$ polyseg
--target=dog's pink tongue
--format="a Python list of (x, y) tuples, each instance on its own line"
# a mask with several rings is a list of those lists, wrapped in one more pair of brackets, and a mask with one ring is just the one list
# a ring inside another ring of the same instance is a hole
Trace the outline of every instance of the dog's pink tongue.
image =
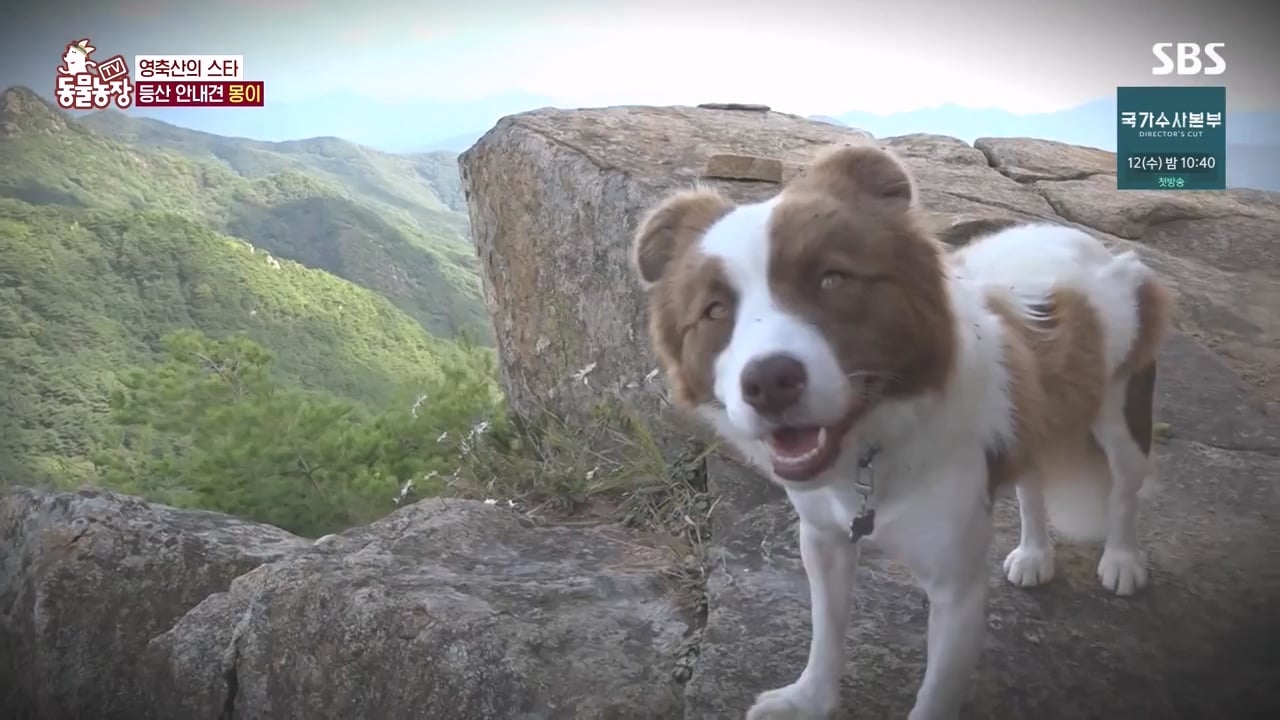
[(791, 457), (803, 455), (817, 447), (820, 439), (820, 428), (784, 428), (771, 434), (770, 444), (775, 453), (779, 455)]

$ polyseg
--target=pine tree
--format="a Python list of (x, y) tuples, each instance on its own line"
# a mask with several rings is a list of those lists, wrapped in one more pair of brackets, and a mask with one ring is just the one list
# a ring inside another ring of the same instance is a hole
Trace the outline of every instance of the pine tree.
[(203, 507), (273, 524), (310, 537), (371, 520), (393, 509), (401, 488), (410, 480), (436, 479), (415, 488), (419, 495), (440, 491), (440, 479), (458, 470), (463, 449), (459, 444), (478, 421), (500, 417), (500, 398), (493, 383), (491, 354), (481, 348), (462, 346), (439, 369), (439, 377), (404, 388), (403, 401), (379, 414), (337, 396), (285, 386), (272, 379), (270, 353), (246, 338), (212, 339), (194, 331), (182, 331), (164, 338), (165, 361), (126, 374), (112, 401), (115, 422), (123, 429), (111, 448), (95, 456), (100, 475), (109, 486), (180, 506)]

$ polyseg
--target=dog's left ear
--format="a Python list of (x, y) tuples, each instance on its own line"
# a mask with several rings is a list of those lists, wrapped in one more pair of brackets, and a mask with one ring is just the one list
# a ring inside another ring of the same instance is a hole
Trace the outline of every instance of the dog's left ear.
[(650, 211), (641, 222), (633, 240), (631, 252), (633, 266), (642, 287), (647, 290), (659, 281), (670, 263), (682, 249), (699, 239), (708, 229), (733, 208), (733, 202), (711, 189), (699, 188), (676, 192), (665, 199)]
[(902, 161), (889, 151), (872, 144), (835, 147), (825, 151), (816, 157), (799, 181), (811, 189), (821, 189), (845, 200), (861, 199), (878, 201), (905, 209), (916, 205), (918, 196), (913, 178)]

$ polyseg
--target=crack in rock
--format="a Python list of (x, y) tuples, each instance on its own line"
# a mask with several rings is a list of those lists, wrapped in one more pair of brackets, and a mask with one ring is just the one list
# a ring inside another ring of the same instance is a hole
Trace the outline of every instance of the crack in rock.
[(241, 638), (247, 633), (252, 620), (253, 614), (258, 604), (255, 599), (246, 609), (238, 622), (222, 658), (223, 670), (223, 676), (226, 686), (224, 698), (219, 720), (235, 720), (236, 701), (240, 690), (239, 663), (241, 654), (240, 649)]

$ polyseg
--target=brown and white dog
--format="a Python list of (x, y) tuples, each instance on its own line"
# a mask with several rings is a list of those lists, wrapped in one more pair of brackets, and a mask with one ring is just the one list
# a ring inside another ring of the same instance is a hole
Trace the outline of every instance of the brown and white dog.
[(800, 518), (799, 546), (810, 586), (812, 633), (807, 664), (793, 684), (758, 695), (746, 718), (826, 718), (837, 708), (859, 535), (907, 567), (930, 598), (926, 669), (910, 719), (955, 718), (965, 697), (986, 629), (987, 569), (993, 493), (1005, 482), (1016, 484), (1022, 537), (1003, 565), (1009, 581), (1022, 587), (1045, 583), (1054, 575), (1054, 555), (1048, 525), (1076, 539), (1106, 540), (1097, 573), (1106, 590), (1127, 595), (1146, 584), (1146, 569), (1135, 526), (1139, 489), (1154, 472), (1151, 453), (1155, 357), (1168, 328), (1172, 296), (1134, 253), (1113, 254), (1089, 235), (1066, 227), (1036, 224), (997, 231), (953, 253), (922, 228), (914, 180), (889, 152), (869, 145), (828, 149), (772, 200), (738, 205), (706, 188), (676, 192), (650, 211), (634, 236), (633, 264), (649, 296), (650, 338), (678, 404), (693, 411), (786, 490)]

